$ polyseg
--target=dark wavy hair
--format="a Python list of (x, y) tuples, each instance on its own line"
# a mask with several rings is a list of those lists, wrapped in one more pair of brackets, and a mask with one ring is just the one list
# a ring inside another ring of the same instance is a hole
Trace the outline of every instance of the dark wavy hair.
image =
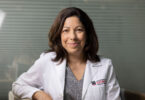
[(99, 46), (98, 41), (98, 39), (93, 25), (92, 21), (86, 13), (80, 9), (75, 7), (68, 7), (70, 8), (66, 8), (59, 12), (59, 13), (51, 27), (48, 35), (49, 40), (49, 44), (50, 50), (49, 48), (48, 52), (54, 52), (56, 53), (56, 57), (52, 60), (54, 61), (58, 61), (62, 62), (65, 57), (67, 60), (68, 54), (64, 48), (63, 47), (61, 43), (61, 34), (65, 20), (69, 17), (74, 16), (78, 17), (80, 21), (83, 25), (85, 29), (86, 37), (86, 42), (85, 44), (83, 54), (84, 52), (84, 59), (87, 60), (87, 59), (93, 62), (95, 62), (100, 61), (99, 56), (97, 54)]

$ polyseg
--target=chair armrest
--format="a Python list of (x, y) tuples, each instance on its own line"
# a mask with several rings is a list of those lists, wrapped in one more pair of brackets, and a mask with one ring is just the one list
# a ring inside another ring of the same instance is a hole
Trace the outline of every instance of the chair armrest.
[(124, 93), (125, 100), (145, 100), (145, 93), (133, 91), (125, 90)]
[(32, 100), (30, 99), (22, 99), (15, 96), (12, 91), (9, 91), (8, 96), (8, 100)]

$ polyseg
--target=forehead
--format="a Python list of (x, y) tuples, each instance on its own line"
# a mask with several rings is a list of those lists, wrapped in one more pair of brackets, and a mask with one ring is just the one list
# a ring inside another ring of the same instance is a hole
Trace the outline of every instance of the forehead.
[(77, 16), (73, 16), (66, 18), (66, 19), (64, 23), (64, 27), (73, 27), (71, 26), (76, 27), (83, 27), (83, 25), (80, 20)]

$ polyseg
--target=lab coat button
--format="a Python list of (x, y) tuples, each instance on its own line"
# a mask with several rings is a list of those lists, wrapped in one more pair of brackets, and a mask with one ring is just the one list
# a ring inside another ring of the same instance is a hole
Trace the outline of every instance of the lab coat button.
[(63, 95), (61, 93), (58, 98), (60, 99), (58, 100), (62, 100), (63, 99)]
[(60, 94), (59, 97), (62, 98), (63, 96), (63, 94)]

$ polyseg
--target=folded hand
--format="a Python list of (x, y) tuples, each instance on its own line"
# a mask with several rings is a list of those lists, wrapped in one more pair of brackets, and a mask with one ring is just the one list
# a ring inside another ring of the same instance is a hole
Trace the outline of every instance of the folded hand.
[(38, 91), (34, 93), (32, 97), (32, 100), (52, 100), (51, 96), (43, 91)]

